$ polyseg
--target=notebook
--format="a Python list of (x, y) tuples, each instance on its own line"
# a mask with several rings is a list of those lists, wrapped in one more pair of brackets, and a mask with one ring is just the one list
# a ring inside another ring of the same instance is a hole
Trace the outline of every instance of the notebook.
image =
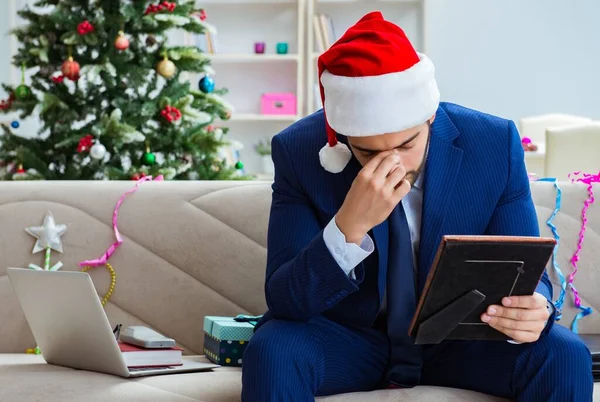
[(118, 344), (124, 359), (125, 365), (129, 368), (154, 367), (177, 366), (183, 365), (182, 356), (183, 349), (177, 347), (165, 349), (147, 349), (119, 341)]

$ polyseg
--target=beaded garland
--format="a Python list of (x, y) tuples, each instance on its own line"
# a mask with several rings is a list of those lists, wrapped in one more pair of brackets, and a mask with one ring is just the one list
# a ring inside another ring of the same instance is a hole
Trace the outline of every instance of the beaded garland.
[[(111, 282), (109, 288), (109, 289), (103, 298), (101, 302), (102, 306), (105, 306), (114, 291), (116, 284), (116, 273), (114, 269), (110, 263), (107, 262), (103, 265), (109, 270), (111, 277)], [(93, 267), (88, 265), (89, 266), (84, 266), (81, 270), (82, 272), (86, 272)]]

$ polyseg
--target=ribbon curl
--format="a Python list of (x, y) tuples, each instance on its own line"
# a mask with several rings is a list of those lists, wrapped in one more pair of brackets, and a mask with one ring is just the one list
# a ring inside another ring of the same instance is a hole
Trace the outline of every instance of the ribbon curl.
[(581, 251), (585, 235), (586, 226), (588, 221), (587, 216), (588, 207), (595, 202), (592, 183), (600, 183), (600, 170), (598, 174), (588, 174), (577, 171), (568, 175), (569, 180), (573, 183), (579, 182), (587, 184), (588, 197), (584, 202), (581, 215), (582, 217), (582, 225), (579, 234), (577, 248), (570, 261), (574, 271), (568, 276), (567, 283), (573, 293), (575, 306), (581, 310), (574, 319), (571, 326), (573, 332), (578, 333), (578, 321), (582, 318), (592, 313), (592, 308), (581, 305), (581, 299), (578, 292), (573, 283), (578, 269), (579, 255)]
[(553, 268), (560, 281), (561, 289), (559, 296), (554, 304), (557, 312), (555, 317), (555, 321), (559, 321), (562, 317), (562, 309), (566, 293), (567, 282), (563, 273), (559, 266), (557, 259), (557, 255), (560, 242), (560, 237), (557, 228), (553, 222), (557, 214), (561, 208), (562, 192), (559, 186), (556, 178), (542, 178), (535, 181), (552, 182), (556, 190), (556, 195), (555, 208), (546, 222), (547, 226), (550, 227), (551, 231), (556, 242), (556, 244), (551, 257)]
[(153, 179), (152, 176), (147, 176), (143, 177), (137, 181), (135, 186), (130, 190), (129, 190), (120, 197), (114, 209), (112, 223), (116, 240), (99, 259), (86, 260), (79, 263), (80, 266), (88, 266), (95, 267), (105, 265), (115, 251), (123, 242), (118, 227), (118, 212), (122, 204), (127, 196), (137, 191), (142, 182), (154, 180), (155, 181), (163, 181), (163, 176), (160, 175)]

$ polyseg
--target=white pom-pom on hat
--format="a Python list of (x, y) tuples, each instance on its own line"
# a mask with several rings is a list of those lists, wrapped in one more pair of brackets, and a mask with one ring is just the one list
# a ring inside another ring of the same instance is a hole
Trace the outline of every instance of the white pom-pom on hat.
[(344, 170), (345, 167), (348, 163), (352, 155), (350, 149), (344, 143), (337, 142), (334, 146), (326, 145), (319, 151), (319, 157), (322, 167), (327, 171), (333, 173), (339, 173)]

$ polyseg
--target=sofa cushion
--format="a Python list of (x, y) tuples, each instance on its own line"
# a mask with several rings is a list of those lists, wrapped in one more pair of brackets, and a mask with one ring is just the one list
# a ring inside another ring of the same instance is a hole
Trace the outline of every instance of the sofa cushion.
[[(0, 354), (0, 397), (1, 402), (34, 401), (43, 395), (45, 402), (85, 402), (154, 401), (160, 402), (165, 401), (181, 402), (190, 401), (217, 402), (240, 402), (241, 388), (241, 370), (237, 368), (218, 368), (211, 372), (161, 375), (131, 379), (126, 379), (115, 376), (77, 370), (46, 364), (41, 356), (21, 354)], [(384, 390), (367, 393), (356, 393), (317, 398), (318, 401), (329, 402), (361, 402), (367, 400), (382, 402), (432, 402), (499, 402), (508, 400), (464, 390), (436, 387), (423, 386), (410, 389)]]

